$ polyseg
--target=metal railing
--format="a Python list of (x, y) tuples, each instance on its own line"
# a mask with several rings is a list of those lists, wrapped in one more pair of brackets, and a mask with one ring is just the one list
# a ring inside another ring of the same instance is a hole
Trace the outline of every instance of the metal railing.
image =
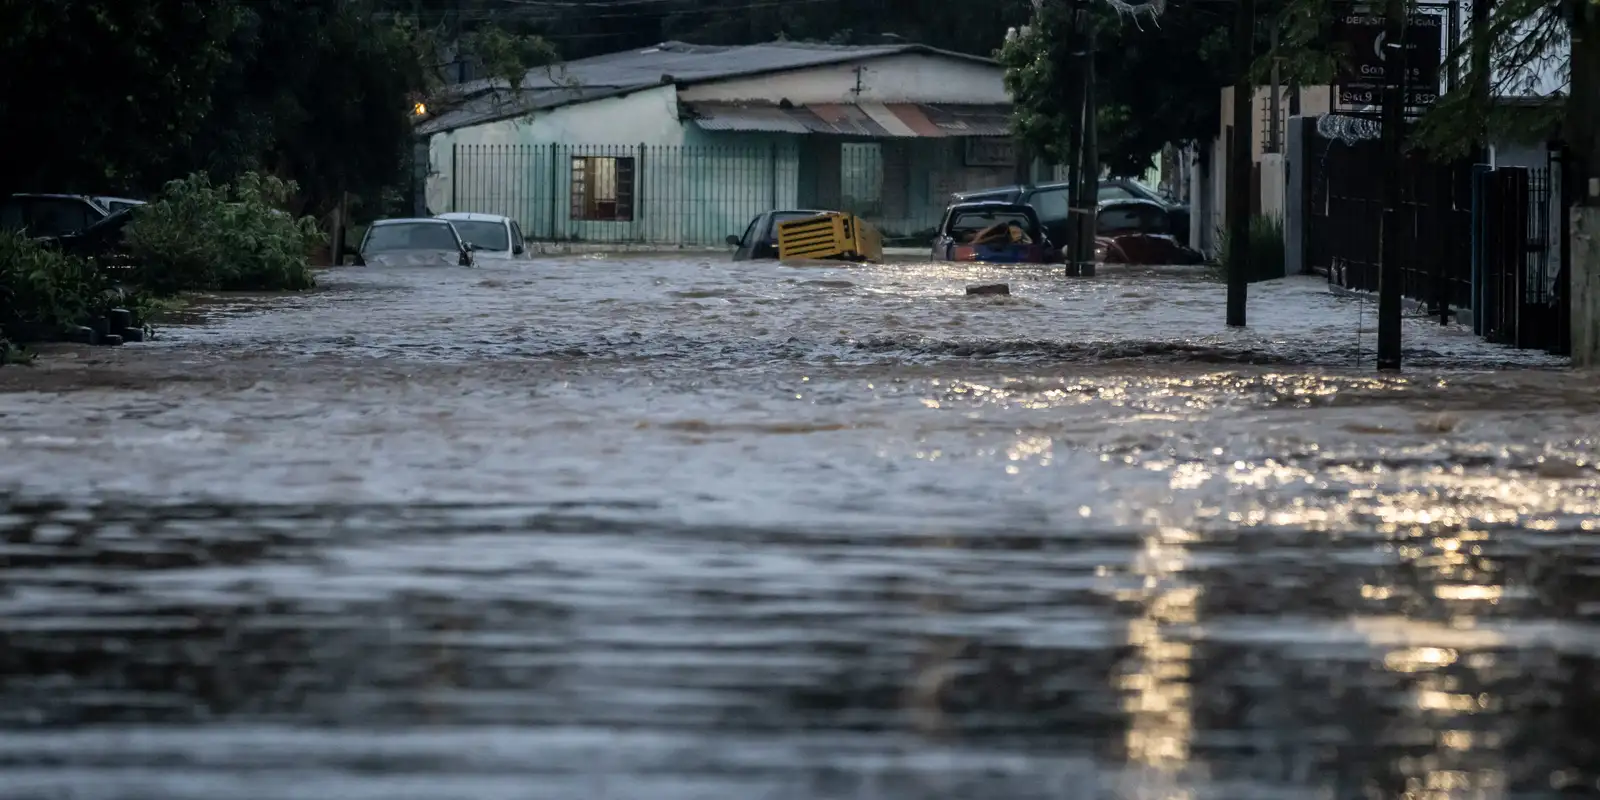
[(1570, 349), (1568, 238), (1559, 158), (1553, 157), (1544, 168), (1475, 166), (1463, 161), (1439, 165), (1411, 156), (1397, 175), (1384, 174), (1378, 142), (1336, 143), (1319, 138), (1312, 142), (1307, 197), (1307, 263), (1327, 272), (1330, 282), (1351, 290), (1377, 291), (1382, 262), (1383, 213), (1381, 199), (1382, 177), (1401, 181), (1402, 204), (1397, 218), (1403, 295), (1423, 304), (1443, 321), (1451, 308), (1471, 309), (1474, 331), (1488, 340), (1565, 355)]
[(755, 216), (771, 209), (808, 208), (845, 211), (864, 218), (883, 233), (886, 245), (924, 245), (929, 241), (952, 191), (970, 188), (971, 172), (941, 167), (936, 144), (845, 144), (826, 149), (776, 143), (741, 147), (562, 145), (453, 145), (447, 167), (428, 178), (427, 203), (430, 212), (459, 211), (500, 214), (517, 220), (529, 240), (712, 247), (724, 246), (726, 236), (742, 234)]

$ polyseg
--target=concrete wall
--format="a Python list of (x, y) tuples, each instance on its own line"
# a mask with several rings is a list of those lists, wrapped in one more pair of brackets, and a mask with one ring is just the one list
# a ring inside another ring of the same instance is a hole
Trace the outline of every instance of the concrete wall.
[(920, 54), (904, 54), (848, 64), (830, 65), (685, 87), (680, 94), (683, 101), (777, 101), (786, 99), (795, 104), (816, 103), (875, 103), (918, 102), (964, 104), (1001, 104), (1011, 102), (1003, 84), (1002, 67)]

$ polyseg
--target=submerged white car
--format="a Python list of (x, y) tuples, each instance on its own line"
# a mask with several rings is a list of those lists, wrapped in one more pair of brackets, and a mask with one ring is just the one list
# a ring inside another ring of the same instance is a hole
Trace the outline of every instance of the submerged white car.
[(473, 256), (480, 263), (485, 260), (520, 260), (528, 258), (525, 240), (518, 224), (515, 220), (500, 215), (464, 212), (453, 212), (437, 215), (439, 219), (448, 220), (455, 228), (463, 240), (474, 247)]

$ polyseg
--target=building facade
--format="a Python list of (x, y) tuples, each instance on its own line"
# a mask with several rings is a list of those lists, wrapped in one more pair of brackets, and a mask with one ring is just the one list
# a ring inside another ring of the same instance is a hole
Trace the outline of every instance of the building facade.
[(669, 42), (649, 48), (587, 59), (548, 70), (535, 70), (515, 89), (485, 81), (456, 88), (455, 100), (420, 122), (418, 129), (427, 210), (499, 213), (514, 217), (536, 239), (718, 245), (728, 234), (739, 234), (754, 215), (772, 208), (843, 209), (874, 220), (889, 238), (919, 239), (932, 230), (951, 192), (1009, 184), (1017, 174), (1002, 67), (987, 59), (914, 45), (844, 47), (784, 42), (738, 47), (712, 47)]

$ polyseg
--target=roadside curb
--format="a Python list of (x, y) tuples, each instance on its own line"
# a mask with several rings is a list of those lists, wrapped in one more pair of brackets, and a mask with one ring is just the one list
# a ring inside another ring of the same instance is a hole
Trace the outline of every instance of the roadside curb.
[[(1327, 287), (1330, 294), (1365, 301), (1376, 305), (1378, 297), (1376, 292), (1346, 288), (1330, 282)], [(1402, 312), (1418, 316), (1427, 316), (1437, 321), (1437, 315), (1431, 313), (1427, 305), (1412, 298), (1402, 297)], [(1451, 325), (1471, 327), (1472, 322), (1472, 313), (1470, 309), (1464, 309), (1450, 306)]]

